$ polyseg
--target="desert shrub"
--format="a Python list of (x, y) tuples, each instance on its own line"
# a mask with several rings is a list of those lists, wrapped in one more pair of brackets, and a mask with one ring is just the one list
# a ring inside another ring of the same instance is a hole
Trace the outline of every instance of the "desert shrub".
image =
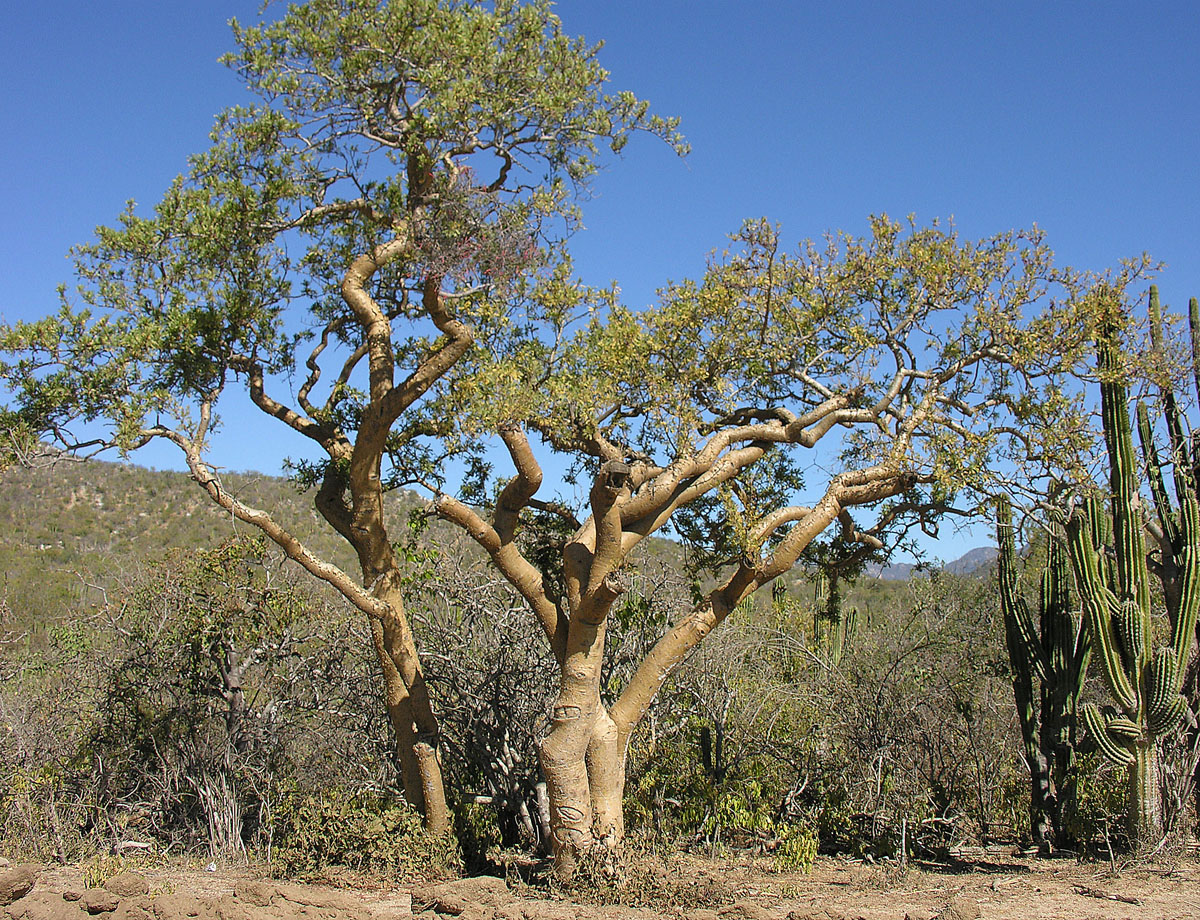
[(1072, 768), (1076, 776), (1078, 791), (1077, 807), (1074, 814), (1064, 814), (1064, 821), (1070, 834), (1092, 855), (1111, 856), (1114, 850), (1125, 848), (1128, 842), (1125, 813), (1128, 791), (1125, 768), (1114, 766), (1097, 751), (1091, 751), (1078, 756)]
[(456, 823), (468, 867), (482, 869), (489, 850), (515, 848), (548, 852), (547, 829), (538, 818), (540, 771), (537, 746), (545, 730), (546, 716), (556, 688), (554, 666), (534, 618), (518, 595), (478, 564), (477, 552), (456, 539), (432, 544), (437, 562), (428, 568), (408, 608), (423, 647), (422, 664), (439, 716), (447, 788), (456, 803)]
[(1025, 807), (1017, 793), (1024, 781), (998, 610), (986, 580), (939, 575), (890, 585), (866, 580), (845, 599), (859, 608), (857, 630), (838, 657), (829, 655), (815, 615), (813, 587), (802, 580), (775, 595), (770, 608), (737, 612), (685, 663), (655, 705), (630, 753), (629, 826), (696, 843), (768, 837), (787, 825), (814, 829), (824, 851), (879, 856), (898, 855), (903, 837), (907, 850), (942, 856), (959, 844), (1017, 840)]
[(93, 851), (87, 832), (98, 820), (92, 787), (85, 780), (89, 764), (79, 755), (97, 715), (89, 683), (89, 661), (96, 649), (57, 642), (43, 629), (34, 635), (26, 634), (0, 650), (4, 666), (0, 678), (0, 853), (10, 858), (74, 861)]
[(453, 872), (458, 864), (457, 850), (452, 839), (431, 837), (423, 830), (420, 815), (407, 805), (384, 796), (335, 789), (313, 794), (293, 792), (283, 796), (275, 805), (270, 855), (274, 866), (285, 875), (300, 878), (320, 876), (331, 869), (347, 869), (403, 879), (443, 877)]
[(150, 842), (172, 851), (205, 850), (212, 856), (239, 857), (270, 836), (271, 804), (281, 787), (315, 788), (333, 782), (351, 789), (383, 790), (392, 780), (387, 728), (374, 697), (376, 683), (365, 622), (313, 590), (262, 541), (237, 539), (210, 550), (171, 554), (162, 562), (126, 573), (102, 607), (42, 626), (5, 650), (0, 713), (8, 729), (0, 734), (0, 768), (7, 779), (3, 839), (28, 856), (67, 856), (107, 848), (123, 840)]
[(644, 750), (644, 738), (631, 753), (633, 768), (626, 796), (626, 821), (633, 837), (660, 845), (688, 845), (710, 854), (729, 849), (748, 849), (772, 854), (781, 869), (806, 869), (811, 867), (817, 848), (817, 835), (808, 822), (788, 816), (783, 805), (789, 774), (767, 759), (747, 758), (716, 778), (710, 764), (705, 765), (697, 733), (655, 742), (653, 751)]

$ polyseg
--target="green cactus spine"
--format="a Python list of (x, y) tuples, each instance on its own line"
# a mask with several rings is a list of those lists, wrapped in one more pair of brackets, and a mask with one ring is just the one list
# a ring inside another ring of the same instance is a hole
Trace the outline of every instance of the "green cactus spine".
[(1065, 843), (1078, 798), (1073, 767), (1075, 751), (1077, 708), (1091, 650), (1088, 634), (1071, 615), (1068, 561), (1057, 520), (1053, 524), (1041, 586), (1038, 629), (1018, 588), (1015, 545), (1010, 502), (1004, 497), (997, 503), (998, 577), (1014, 691), (1031, 782), (1030, 811), (1032, 840), (1044, 854)]
[[(1200, 516), (1194, 491), (1189, 485), (1188, 464), (1174, 463), (1175, 489), (1180, 508), (1171, 509), (1151, 437), (1147, 412), (1139, 407), (1139, 426), (1152, 491), (1163, 526), (1177, 542), (1179, 552), (1172, 555), (1171, 564), (1177, 566), (1178, 586), (1174, 604), (1168, 597), (1168, 610), (1174, 607), (1170, 647), (1156, 650), (1151, 616), (1150, 581), (1126, 392), (1121, 373), (1114, 332), (1098, 341), (1103, 428), (1110, 468), (1112, 544), (1101, 543), (1107, 530), (1102, 503), (1094, 496), (1073, 514), (1069, 527), (1070, 553), (1088, 627), (1097, 650), (1103, 676), (1117, 706), (1101, 710), (1089, 705), (1083, 715), (1090, 734), (1107, 758), (1130, 769), (1129, 828), (1135, 843), (1156, 841), (1162, 830), (1157, 753), (1157, 739), (1177, 726), (1183, 712), (1181, 663), (1189, 660), (1200, 593), (1197, 541), (1200, 536)], [(1178, 418), (1168, 404), (1168, 428), (1175, 448), (1183, 440), (1176, 437)], [(1153, 294), (1151, 311), (1157, 314), (1157, 292)]]

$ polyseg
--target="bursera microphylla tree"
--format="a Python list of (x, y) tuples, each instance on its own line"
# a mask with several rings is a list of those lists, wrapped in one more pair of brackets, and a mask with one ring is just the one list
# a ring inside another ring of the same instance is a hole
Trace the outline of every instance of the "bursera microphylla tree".
[[(259, 528), (295, 560), (370, 615), (407, 797), (425, 811), (427, 827), (441, 833), (450, 826), (437, 755), (437, 725), (403, 606), (401, 574), (384, 510), (383, 493), (429, 462), (416, 447), (410, 431), (437, 432), (449, 423), (425, 410), (429, 388), (481, 340), (502, 339), (511, 325), (512, 286), (547, 264), (551, 241), (574, 220), (573, 193), (592, 172), (600, 145), (619, 150), (633, 131), (646, 130), (683, 150), (672, 124), (649, 115), (646, 105), (627, 93), (608, 95), (593, 47), (563, 34), (547, 0), (314, 0), (289, 6), (277, 20), (246, 28), (233, 24), (237, 48), (225, 58), (260, 101), (220, 115), (210, 149), (196, 156), (149, 216), (131, 208), (76, 253), (80, 288), (55, 317), (3, 328), (4, 378), (15, 403), (14, 430), (35, 431), (75, 453), (112, 447), (128, 452), (158, 439), (177, 444), (195, 481), (235, 518)], [(268, 511), (250, 507), (225, 487), (207, 452), (220, 408), (235, 394), (308, 441), (312, 454), (297, 461), (300, 477), (317, 486), (315, 507), (358, 556), (359, 577), (317, 557)]]
[[(658, 307), (637, 313), (611, 302), (596, 306), (577, 334), (531, 341), (447, 389), (467, 430), (498, 432), (516, 471), (486, 502), (439, 495), (435, 510), (473, 536), (536, 614), (560, 668), (560, 688), (540, 757), (549, 792), (551, 835), (559, 872), (570, 875), (583, 853), (617, 851), (623, 837), (622, 791), (629, 738), (670, 673), (736, 606), (795, 565), (818, 536), (835, 526), (842, 542), (880, 546), (882, 534), (917, 523), (931, 525), (953, 500), (987, 492), (999, 462), (1050, 464), (1078, 456), (1088, 430), (1078, 407), (1058, 386), (1059, 375), (1087, 349), (1090, 320), (1085, 278), (1055, 267), (1039, 233), (1009, 233), (973, 244), (938, 226), (919, 228), (876, 218), (866, 239), (839, 236), (789, 255), (781, 251), (777, 231), (765, 222), (748, 223), (735, 238), (737, 249), (713, 260), (702, 280), (667, 286)], [(625, 588), (633, 554), (643, 539), (671, 528), (673, 518), (715, 495), (724, 506), (723, 535), (738, 549), (712, 589), (659, 639), (620, 692), (601, 692), (608, 615)], [(536, 432), (552, 452), (566, 455), (591, 484), (581, 508), (535, 498), (544, 478), (528, 433)], [(755, 472), (776, 457), (810, 453), (811, 503), (793, 503)], [(562, 534), (556, 549), (546, 534)]]

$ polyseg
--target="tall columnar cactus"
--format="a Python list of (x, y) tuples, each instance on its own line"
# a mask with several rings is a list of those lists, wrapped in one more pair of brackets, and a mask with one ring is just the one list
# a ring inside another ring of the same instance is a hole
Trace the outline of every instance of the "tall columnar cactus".
[(1031, 780), (1030, 812), (1033, 841), (1044, 854), (1067, 841), (1067, 824), (1077, 805), (1077, 790), (1073, 771), (1077, 718), (1077, 706), (1091, 652), (1089, 634), (1071, 614), (1068, 558), (1056, 521), (1048, 545), (1047, 564), (1043, 570), (1037, 627), (1017, 586), (1016, 556), (1010, 501), (1004, 497), (997, 502), (998, 578), (1014, 691)]
[(1071, 557), (1087, 623), (1115, 706), (1083, 708), (1084, 722), (1104, 754), (1115, 763), (1128, 765), (1130, 789), (1129, 826), (1134, 842), (1143, 843), (1160, 836), (1162, 824), (1157, 751), (1157, 740), (1177, 726), (1187, 705), (1179, 690), (1195, 633), (1197, 605), (1200, 600), (1200, 510), (1182, 463), (1174, 464), (1175, 487), (1180, 509), (1170, 519), (1178, 529), (1180, 578), (1179, 609), (1171, 624), (1169, 645), (1157, 646), (1151, 611), (1151, 584), (1145, 545), (1143, 507), (1138, 492), (1126, 390), (1119, 377), (1121, 371), (1113, 335), (1098, 342), (1103, 426), (1111, 477), (1113, 541), (1108, 545), (1102, 502), (1094, 496), (1073, 514), (1069, 526)]
[(835, 567), (832, 572), (821, 569), (817, 574), (814, 610), (814, 636), (830, 668), (838, 667), (848, 646), (853, 642), (857, 631), (857, 607), (842, 608), (840, 579)]
[[(1168, 492), (1147, 406), (1139, 402), (1137, 417), (1147, 479), (1160, 525), (1155, 534), (1155, 551), (1149, 557), (1154, 561), (1153, 572), (1161, 581), (1168, 617), (1173, 626), (1182, 618), (1194, 617), (1185, 604), (1190, 590), (1186, 584), (1189, 568), (1185, 560), (1190, 548), (1182, 526), (1183, 507), (1176, 509)], [(1167, 384), (1160, 389), (1176, 496), (1187, 494), (1194, 498), (1200, 498), (1200, 432), (1188, 432), (1187, 423), (1173, 389)], [(1189, 748), (1193, 750), (1200, 727), (1195, 715), (1200, 715), (1200, 664), (1181, 658), (1178, 666), (1186, 672), (1182, 676), (1184, 691), (1195, 713), (1188, 718)], [(1200, 399), (1200, 303), (1193, 297), (1189, 303), (1189, 323), (1191, 335), (1191, 372), (1196, 395)], [(1151, 286), (1149, 307), (1152, 344), (1157, 357), (1164, 358), (1162, 314), (1157, 287)], [(1193, 788), (1200, 808), (1200, 766), (1196, 767), (1193, 778)]]

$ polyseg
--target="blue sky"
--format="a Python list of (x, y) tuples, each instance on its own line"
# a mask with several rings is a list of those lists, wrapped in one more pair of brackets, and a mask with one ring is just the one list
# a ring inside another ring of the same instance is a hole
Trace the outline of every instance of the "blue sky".
[[(747, 217), (766, 216), (781, 224), (790, 243), (837, 228), (862, 233), (869, 213), (954, 218), (963, 234), (977, 237), (1037, 222), (1064, 263), (1097, 270), (1145, 251), (1168, 265), (1158, 279), (1165, 302), (1179, 308), (1200, 291), (1200, 38), (1200, 7), (1193, 3), (1034, 2), (719, 2), (708, 0), (564, 0), (556, 7), (568, 31), (607, 43), (601, 55), (615, 89), (632, 89), (662, 114), (679, 116), (694, 153), (684, 162), (650, 139), (637, 140), (599, 176), (573, 251), (586, 281), (619, 281), (628, 303), (647, 303), (663, 282), (700, 272), (706, 255)], [(4, 209), (0, 216), (0, 319), (29, 319), (55, 309), (55, 285), (70, 279), (66, 250), (117, 215), (127, 198), (152, 205), (190, 152), (204, 148), (214, 113), (245, 98), (237, 79), (215, 61), (230, 45), (227, 18), (255, 19), (256, 0), (49, 0), (42, 4), (8, 4), (0, 15), (0, 112), (5, 128), (0, 151)], [(280, 446), (226, 437), (218, 459), (225, 467), (276, 472)], [(977, 534), (949, 540), (940, 553), (948, 558), (980, 540)], [(172, 458), (164, 451), (143, 461), (166, 467)]]

